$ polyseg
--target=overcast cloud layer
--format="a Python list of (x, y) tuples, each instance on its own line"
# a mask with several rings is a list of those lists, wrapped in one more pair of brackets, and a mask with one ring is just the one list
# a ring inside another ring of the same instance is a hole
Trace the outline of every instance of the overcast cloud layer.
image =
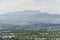
[(60, 14), (60, 0), (0, 0), (0, 14), (8, 12), (13, 12), (25, 10), (38, 10), (46, 12), (53, 13)]

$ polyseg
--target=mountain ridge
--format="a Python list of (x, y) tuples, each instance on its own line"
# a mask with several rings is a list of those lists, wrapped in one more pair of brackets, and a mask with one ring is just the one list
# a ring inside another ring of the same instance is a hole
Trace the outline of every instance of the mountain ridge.
[(6, 23), (19, 24), (23, 24), (21, 25), (25, 24), (29, 24), (40, 23), (53, 23), (60, 24), (60, 15), (58, 14), (50, 14), (46, 12), (34, 11), (21, 11), (19, 12), (13, 12), (1, 15), (0, 16), (0, 23)]

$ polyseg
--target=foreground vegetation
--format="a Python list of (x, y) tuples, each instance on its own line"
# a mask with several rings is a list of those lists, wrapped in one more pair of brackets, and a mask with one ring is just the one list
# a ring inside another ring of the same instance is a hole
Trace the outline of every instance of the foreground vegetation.
[(21, 26), (17, 25), (19, 26), (13, 25), (15, 26), (11, 26), (7, 25), (9, 26), (4, 26), (5, 28), (0, 30), (0, 40), (60, 40), (60, 26), (59, 28), (60, 24), (59, 25), (53, 24), (48, 24), (50, 25), (44, 24), (43, 25), (41, 24), (42, 25), (38, 24), (40, 25), (35, 24), (33, 25), (27, 25)]

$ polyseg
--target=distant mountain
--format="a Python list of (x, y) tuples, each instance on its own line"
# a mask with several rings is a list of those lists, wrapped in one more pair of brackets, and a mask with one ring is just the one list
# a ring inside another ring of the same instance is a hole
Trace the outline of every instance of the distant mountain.
[(24, 25), (26, 24), (30, 24), (41, 23), (49, 23), (60, 24), (60, 14), (50, 14), (46, 12), (34, 11), (20, 11), (18, 12), (10, 12), (6, 14), (0, 15), (0, 23), (15, 24)]

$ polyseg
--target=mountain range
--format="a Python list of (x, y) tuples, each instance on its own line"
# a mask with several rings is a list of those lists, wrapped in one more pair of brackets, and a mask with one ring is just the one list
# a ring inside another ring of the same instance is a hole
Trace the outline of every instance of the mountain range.
[(5, 14), (1, 14), (0, 17), (0, 23), (10, 24), (14, 24), (23, 25), (29, 24), (42, 23), (49, 23), (60, 24), (60, 14), (50, 14), (47, 12), (34, 11), (19, 11), (17, 12), (9, 12)]

